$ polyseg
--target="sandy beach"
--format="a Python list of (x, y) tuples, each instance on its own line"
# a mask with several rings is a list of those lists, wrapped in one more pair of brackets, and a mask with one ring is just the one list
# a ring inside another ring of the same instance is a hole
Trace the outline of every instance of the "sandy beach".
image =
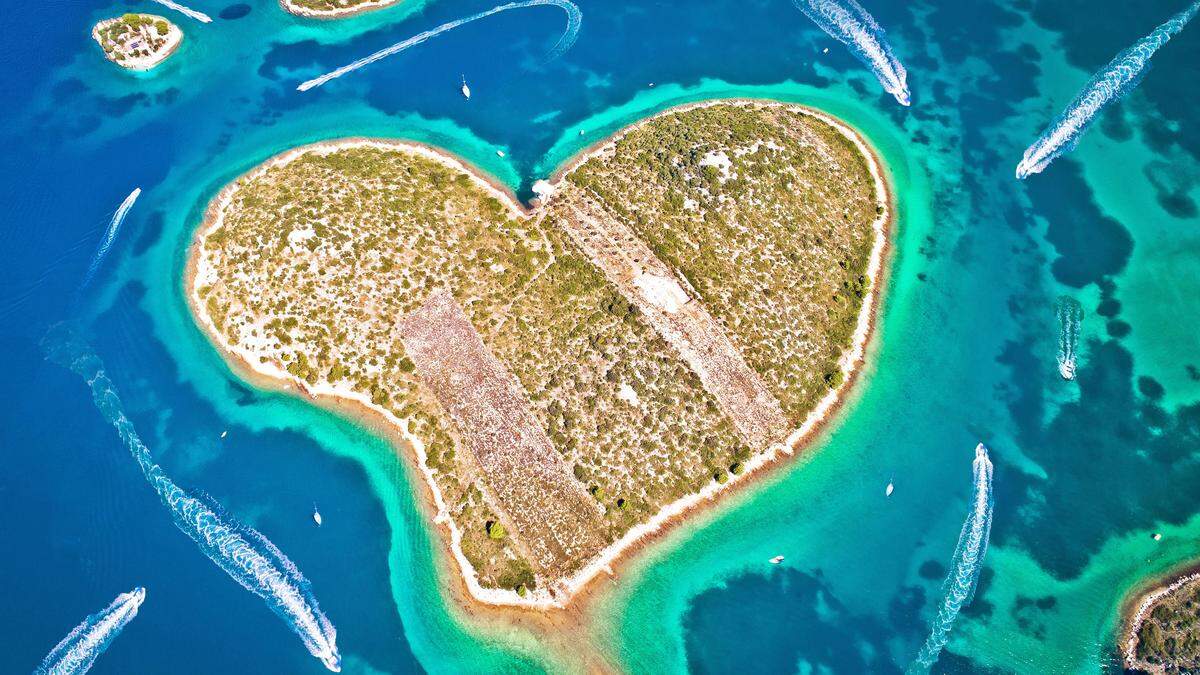
[[(615, 567), (659, 538), (686, 517), (694, 517), (715, 505), (719, 496), (750, 485), (768, 475), (767, 467), (782, 466), (834, 419), (862, 374), (866, 353), (874, 333), (882, 291), (886, 284), (890, 234), (894, 227), (895, 200), (879, 156), (857, 132), (832, 117), (803, 106), (765, 101), (739, 99), (707, 101), (664, 110), (654, 117), (695, 107), (729, 104), (784, 107), (819, 118), (835, 127), (855, 144), (867, 159), (885, 210), (872, 225), (875, 237), (868, 264), (869, 293), (861, 308), (851, 344), (840, 360), (844, 383), (826, 395), (787, 439), (752, 456), (741, 475), (732, 475), (727, 483), (711, 483), (699, 492), (673, 502), (614, 542), (563, 584), (558, 596), (542, 590), (523, 598), (508, 590), (482, 588), (460, 547), (462, 534), (449, 515), (441, 494), (426, 463), (423, 442), (408, 432), (408, 423), (348, 388), (328, 385), (309, 386), (274, 365), (258, 363), (226, 341), (200, 309), (197, 290), (213, 272), (200, 267), (204, 237), (219, 226), (236, 187), (245, 180), (310, 152), (327, 153), (351, 147), (377, 147), (412, 152), (462, 171), (509, 208), (515, 217), (528, 218), (536, 213), (540, 203), (525, 209), (510, 191), (458, 157), (426, 145), (400, 140), (353, 138), (318, 143), (288, 150), (262, 163), (225, 187), (211, 202), (189, 248), (183, 288), (194, 318), (236, 373), (259, 388), (301, 394), (321, 406), (356, 421), (387, 438), (424, 479), (422, 505), (428, 516), (441, 527), (448, 554), (439, 572), (449, 582), (446, 587), (457, 603), (477, 620), (498, 620), (552, 630), (559, 635), (581, 631), (588, 598), (605, 585), (593, 582), (615, 575)], [(587, 158), (608, 151), (622, 135), (650, 121), (651, 116), (586, 149), (553, 174), (549, 182), (552, 189)], [(603, 662), (592, 664), (606, 670)]]

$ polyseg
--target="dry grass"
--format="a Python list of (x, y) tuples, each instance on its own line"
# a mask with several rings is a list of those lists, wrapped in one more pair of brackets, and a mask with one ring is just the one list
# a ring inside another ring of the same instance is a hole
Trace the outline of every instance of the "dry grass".
[(763, 378), (793, 424), (800, 422), (829, 388), (840, 382), (836, 364), (850, 338), (867, 288), (865, 272), (873, 238), (870, 226), (883, 196), (876, 195), (868, 165), (856, 147), (833, 127), (808, 115), (783, 107), (724, 105), (694, 109), (654, 119), (618, 142), (613, 153), (583, 164), (567, 180), (595, 200), (610, 218), (628, 225), (662, 261), (686, 281), (733, 340), (751, 367)]

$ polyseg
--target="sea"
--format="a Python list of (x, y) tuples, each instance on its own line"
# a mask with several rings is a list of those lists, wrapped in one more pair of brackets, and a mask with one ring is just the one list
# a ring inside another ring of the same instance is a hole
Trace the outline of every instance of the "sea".
[[(148, 592), (138, 615), (95, 663), (93, 673), (322, 673), (326, 669), (261, 599), (235, 584), (179, 530), (78, 375), (46, 358), (46, 334), (64, 322), (102, 359), (128, 416), (157, 462), (182, 488), (209, 495), (237, 520), (261, 532), (297, 565), (335, 628), (345, 673), (558, 673), (578, 669), (577, 651), (519, 625), (473, 619), (442, 590), (452, 581), (439, 535), (419, 508), (420, 478), (378, 434), (293, 396), (254, 387), (228, 368), (189, 316), (181, 284), (187, 248), (207, 204), (225, 184), (277, 152), (308, 142), (350, 136), (409, 138), (453, 151), (528, 200), (532, 185), (588, 145), (641, 118), (677, 104), (722, 97), (760, 97), (816, 106), (861, 130), (886, 163), (899, 207), (884, 298), (865, 369), (836, 419), (794, 460), (654, 543), (597, 585), (582, 633), (613, 667), (636, 673), (886, 673), (906, 670), (929, 635), (972, 496), (974, 447), (983, 441), (994, 464), (992, 533), (973, 601), (957, 616), (934, 673), (1119, 673), (1115, 645), (1127, 595), (1200, 557), (1200, 100), (1200, 25), (1189, 27), (1159, 51), (1135, 92), (1106, 111), (1074, 151), (1023, 182), (1013, 176), (1024, 149), (1107, 61), (1186, 5), (1182, 0), (864, 0), (907, 69), (913, 105), (902, 108), (842, 44), (827, 36), (788, 0), (576, 0), (583, 17), (576, 43), (558, 58), (547, 59), (567, 20), (553, 5), (514, 9), (473, 22), (306, 92), (297, 84), (438, 25), (490, 8), (492, 0), (405, 0), (391, 8), (333, 22), (296, 18), (270, 0), (190, 0), (214, 20), (206, 25), (147, 0), (4, 2), (0, 38), (0, 355), (0, 588), (0, 672), (30, 672), (72, 627), (136, 585)], [(183, 47), (160, 68), (134, 75), (107, 62), (89, 35), (94, 22), (130, 11), (162, 14), (184, 29)], [(1074, 382), (1058, 376), (1059, 306), (1064, 295), (1081, 305)], [(135, 187), (143, 190), (86, 285), (82, 283), (119, 205)]]

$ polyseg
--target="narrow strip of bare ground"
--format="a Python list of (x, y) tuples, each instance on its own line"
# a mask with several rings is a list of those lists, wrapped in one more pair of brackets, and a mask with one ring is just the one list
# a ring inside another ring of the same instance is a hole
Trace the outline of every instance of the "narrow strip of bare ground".
[(475, 457), (489, 489), (529, 557), (538, 571), (555, 578), (571, 570), (578, 560), (590, 558), (603, 547), (599, 507), (574, 478), (529, 407), (519, 383), (489, 351), (468, 318), (448, 291), (433, 292), (420, 307), (397, 322), (406, 352), (416, 365), (416, 372), (452, 420), (460, 438)]
[(676, 274), (655, 256), (643, 240), (617, 218), (613, 217), (591, 199), (570, 197), (569, 216), (559, 221), (572, 240), (631, 304), (638, 308), (651, 326), (676, 350), (713, 396), (745, 441), (752, 447), (760, 448), (779, 440), (788, 431), (788, 423), (778, 401), (771, 395), (762, 379), (751, 369), (718, 323), (680, 282)]

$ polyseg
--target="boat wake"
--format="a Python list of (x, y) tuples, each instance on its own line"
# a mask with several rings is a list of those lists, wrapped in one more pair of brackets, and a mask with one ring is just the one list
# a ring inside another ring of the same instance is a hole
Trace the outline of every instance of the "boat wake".
[(1158, 27), (1150, 34), (1119, 54), (1102, 69), (1094, 75), (1079, 94), (1026, 151), (1015, 172), (1018, 180), (1043, 171), (1054, 159), (1072, 150), (1102, 110), (1109, 104), (1122, 98), (1136, 87), (1153, 54), (1186, 26), (1200, 8), (1200, 0), (1196, 0), (1186, 9)]
[(212, 19), (208, 15), (179, 4), (170, 0), (153, 0), (153, 1), (183, 14), (191, 18), (199, 21), (203, 23), (211, 23)]
[(569, 0), (526, 0), (519, 2), (512, 2), (437, 26), (323, 75), (306, 81), (297, 86), (297, 91), (307, 91), (370, 64), (406, 50), (441, 34), (466, 24), (492, 15), (510, 10), (539, 6), (557, 6), (567, 13), (567, 27), (548, 55), (547, 60), (556, 58), (569, 49), (574, 43), (578, 35), (582, 21), (582, 13), (577, 5)]
[(948, 641), (950, 630), (961, 609), (973, 601), (989, 540), (993, 509), (992, 481), (993, 469), (986, 447), (981, 443), (976, 448), (973, 469), (974, 492), (972, 501), (973, 507), (963, 527), (952, 559), (951, 570), (943, 586), (944, 596), (942, 604), (934, 620), (931, 633), (919, 652), (908, 672), (927, 672), (937, 660), (941, 651)]
[(1073, 380), (1075, 376), (1077, 360), (1076, 352), (1080, 336), (1080, 329), (1083, 316), (1083, 309), (1079, 302), (1068, 296), (1061, 296), (1058, 301), (1056, 311), (1060, 327), (1057, 357), (1058, 369), (1062, 378), (1066, 380)]
[(141, 193), (141, 188), (135, 188), (125, 199), (114, 214), (102, 240), (95, 253), (83, 280), (80, 288), (86, 288), (93, 279), (107, 255), (125, 218)]
[(321, 611), (308, 581), (288, 558), (272, 543), (256, 530), (237, 521), (208, 496), (190, 494), (177, 486), (154, 461), (125, 413), (120, 399), (99, 358), (67, 328), (60, 326), (51, 331), (44, 344), (50, 357), (80, 375), (88, 382), (97, 408), (114, 427), (140, 467), (145, 477), (170, 511), (177, 527), (194, 540), (208, 557), (242, 586), (262, 598), (271, 610), (289, 625), (312, 655), (321, 660), (330, 671), (339, 672), (342, 662), (336, 646), (336, 630)]
[(130, 592), (120, 594), (107, 608), (89, 616), (56, 645), (34, 672), (35, 675), (77, 675), (87, 672), (96, 660), (136, 615), (145, 597), (145, 588), (137, 587)]
[(886, 91), (894, 96), (901, 105), (910, 106), (910, 94), (906, 81), (906, 70), (893, 53), (886, 39), (885, 31), (856, 0), (793, 0), (794, 5), (828, 34), (848, 46), (853, 54), (871, 69)]

